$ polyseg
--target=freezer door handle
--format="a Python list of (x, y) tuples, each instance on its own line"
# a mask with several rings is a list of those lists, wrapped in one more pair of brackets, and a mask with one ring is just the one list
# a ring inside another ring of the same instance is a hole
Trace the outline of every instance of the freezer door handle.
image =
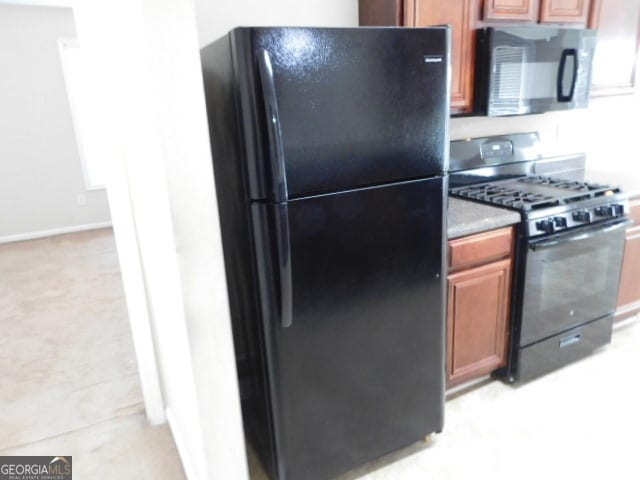
[(258, 67), (264, 102), (268, 135), (270, 164), (272, 177), (273, 199), (277, 204), (286, 201), (288, 196), (284, 157), (284, 153), (275, 85), (271, 60), (268, 50), (262, 49), (258, 53)]
[(286, 203), (276, 204), (276, 234), (280, 291), (280, 307), (281, 323), (282, 327), (290, 327), (292, 324), (292, 314), (293, 304), (291, 250), (288, 204)]

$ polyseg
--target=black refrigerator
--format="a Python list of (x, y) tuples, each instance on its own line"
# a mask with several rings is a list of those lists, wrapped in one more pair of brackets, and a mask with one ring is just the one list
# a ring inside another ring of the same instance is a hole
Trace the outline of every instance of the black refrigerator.
[(449, 89), (449, 28), (238, 28), (201, 50), (209, 125), (245, 430), (252, 445), (272, 479), (327, 479), (415, 442), (443, 428), (444, 378), (445, 213), (447, 188)]

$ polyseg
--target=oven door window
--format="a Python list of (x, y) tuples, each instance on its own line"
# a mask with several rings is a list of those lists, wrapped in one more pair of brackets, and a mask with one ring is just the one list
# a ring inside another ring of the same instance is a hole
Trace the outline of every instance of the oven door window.
[(615, 310), (624, 243), (624, 224), (597, 230), (579, 231), (554, 238), (530, 243), (527, 252), (520, 345), (525, 346), (589, 321), (611, 313)]

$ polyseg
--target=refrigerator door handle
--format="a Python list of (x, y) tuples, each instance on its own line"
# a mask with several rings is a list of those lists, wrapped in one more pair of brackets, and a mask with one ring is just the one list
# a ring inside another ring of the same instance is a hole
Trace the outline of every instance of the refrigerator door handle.
[(275, 86), (272, 64), (269, 52), (262, 48), (258, 53), (258, 63), (259, 75), (264, 99), (266, 116), (269, 145), (269, 151), (273, 190), (273, 199), (277, 204), (286, 201), (288, 196), (284, 157), (284, 153)]
[(291, 252), (288, 205), (287, 203), (281, 203), (276, 205), (276, 234), (280, 291), (280, 307), (281, 323), (282, 327), (290, 327), (292, 324), (293, 304)]

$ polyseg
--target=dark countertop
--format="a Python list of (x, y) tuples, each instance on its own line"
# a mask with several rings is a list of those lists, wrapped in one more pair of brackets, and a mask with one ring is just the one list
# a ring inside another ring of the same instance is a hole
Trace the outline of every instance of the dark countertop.
[(499, 228), (519, 223), (520, 221), (520, 213), (506, 209), (482, 204), (475, 202), (449, 197), (448, 218), (448, 224), (447, 233), (449, 239), (456, 238)]

